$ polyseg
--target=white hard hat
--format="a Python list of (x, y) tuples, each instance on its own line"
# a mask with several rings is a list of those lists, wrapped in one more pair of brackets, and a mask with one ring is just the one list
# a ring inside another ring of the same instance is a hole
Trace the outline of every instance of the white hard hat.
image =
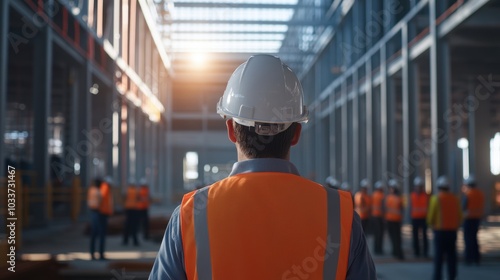
[(392, 188), (398, 188), (399, 186), (399, 184), (397, 180), (395, 179), (390, 179), (388, 182), (388, 186)]
[(147, 185), (147, 181), (146, 178), (141, 178), (139, 182), (140, 185), (142, 186)]
[(255, 133), (262, 135), (274, 135), (286, 130), (293, 122), (308, 122), (308, 112), (303, 100), (303, 90), (299, 80), (289, 67), (284, 64), (279, 58), (271, 55), (254, 55), (236, 69), (229, 80), (225, 91), (217, 105), (217, 111), (223, 118), (230, 117), (236, 122), (245, 126), (255, 127)]
[(111, 176), (106, 176), (104, 179), (105, 182), (111, 185), (113, 184), (113, 180)]
[(326, 178), (325, 183), (330, 187), (335, 188), (339, 188), (340, 186), (340, 182), (331, 176), (330, 176)]
[(472, 173), (469, 177), (464, 180), (463, 184), (468, 186), (473, 185), (477, 184), (476, 183), (475, 177)]
[(449, 186), (449, 182), (447, 177), (443, 175), (439, 177), (438, 178), (436, 183), (438, 188), (448, 188)]
[(348, 182), (343, 182), (341, 185), (341, 189), (346, 191), (349, 190), (350, 190), (350, 186)]
[(370, 183), (368, 179), (366, 178), (362, 180), (361, 179), (360, 186), (360, 187), (364, 188), (362, 187), (366, 188), (368, 187)]
[(423, 181), (422, 177), (418, 176), (414, 178), (413, 183), (414, 186), (423, 186), (424, 184), (424, 179)]
[(384, 183), (382, 181), (378, 181), (374, 184), (374, 188), (377, 189), (383, 189), (384, 187)]

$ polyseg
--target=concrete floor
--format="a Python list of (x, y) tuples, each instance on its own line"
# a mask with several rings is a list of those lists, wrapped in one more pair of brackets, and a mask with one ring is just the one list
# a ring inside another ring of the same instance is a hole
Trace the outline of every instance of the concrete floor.
[[(89, 237), (83, 235), (84, 223), (79, 223), (65, 228), (60, 226), (51, 233), (49, 229), (45, 230), (46, 235), (37, 239), (31, 236), (20, 251), (24, 259), (39, 260), (54, 257), (61, 262), (68, 264), (67, 268), (62, 271), (70, 279), (84, 279), (89, 277), (107, 279), (147, 279), (147, 268), (150, 267), (157, 253), (160, 243), (142, 240), (139, 247), (131, 246), (122, 246), (121, 241), (121, 236), (108, 236), (107, 243), (106, 261), (91, 261), (88, 252)], [(414, 259), (411, 248), (410, 227), (406, 224), (403, 228), (403, 244), (406, 260), (401, 262), (389, 256), (390, 248), (389, 240), (385, 238), (384, 249), (386, 256), (374, 256), (378, 278), (383, 280), (388, 279), (431, 279), (432, 271), (432, 259)], [(483, 223), (479, 236), (483, 258), (482, 266), (465, 266), (461, 259), (458, 267), (459, 279), (473, 279), (488, 280), (500, 279), (500, 223), (496, 222)], [(463, 254), (463, 239), (460, 231), (457, 240), (460, 260)], [(152, 211), (156, 215), (168, 214), (172, 210), (157, 209)], [(368, 243), (371, 248), (373, 244), (372, 237), (368, 236)], [(433, 235), (429, 233), (429, 238)], [(432, 254), (432, 245), (430, 253)]]

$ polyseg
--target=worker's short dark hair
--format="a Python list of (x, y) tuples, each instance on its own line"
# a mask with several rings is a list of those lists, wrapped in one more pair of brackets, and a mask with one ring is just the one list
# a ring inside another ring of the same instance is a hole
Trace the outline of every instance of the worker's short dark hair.
[(234, 130), (236, 138), (244, 155), (249, 158), (277, 158), (284, 159), (288, 154), (291, 146), (291, 142), (294, 136), (297, 125), (297, 123), (294, 123), (284, 131), (281, 132), (275, 135), (269, 136), (260, 135), (256, 133), (254, 127), (244, 126), (234, 122)]

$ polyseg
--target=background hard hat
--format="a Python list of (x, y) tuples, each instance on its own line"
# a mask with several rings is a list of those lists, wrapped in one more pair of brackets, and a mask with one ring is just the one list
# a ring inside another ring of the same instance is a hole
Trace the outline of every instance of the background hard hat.
[(110, 185), (114, 184), (113, 183), (113, 178), (111, 176), (107, 176), (104, 178), (104, 182), (108, 183)]
[(468, 186), (473, 185), (477, 184), (476, 183), (475, 176), (471, 174), (468, 178), (465, 179), (463, 184)]
[(342, 183), (340, 188), (345, 191), (346, 191), (350, 190), (350, 186), (348, 182), (344, 182)]
[(436, 183), (438, 188), (448, 188), (449, 186), (449, 182), (447, 177), (443, 175), (438, 178)]
[(368, 179), (366, 178), (362, 180), (361, 179), (360, 186), (360, 187), (364, 188), (362, 187), (366, 188), (368, 187), (370, 183)]
[(377, 189), (383, 189), (384, 187), (384, 183), (381, 181), (376, 181), (374, 185), (374, 188)]
[(423, 177), (418, 176), (414, 178), (413, 183), (414, 186), (423, 186), (425, 184), (423, 179), (421, 178)]
[(330, 176), (326, 178), (325, 182), (328, 187), (337, 188), (337, 190), (340, 186), (340, 182), (336, 180), (336, 179), (331, 176)]
[(395, 179), (390, 179), (388, 182), (388, 186), (392, 188), (399, 188), (399, 182)]
[(231, 117), (239, 124), (247, 126), (255, 126), (255, 122), (271, 124), (282, 124), (275, 133), (268, 133), (269, 135), (276, 134), (286, 129), (294, 122), (306, 122), (308, 119), (308, 112), (303, 100), (303, 90), (299, 80), (289, 67), (282, 63), (282, 61), (277, 57), (269, 55), (256, 55), (251, 57), (234, 71), (228, 82), (225, 92), (217, 104), (217, 113), (224, 117)]
[(146, 178), (141, 178), (139, 182), (140, 185), (142, 186), (147, 185), (147, 181)]

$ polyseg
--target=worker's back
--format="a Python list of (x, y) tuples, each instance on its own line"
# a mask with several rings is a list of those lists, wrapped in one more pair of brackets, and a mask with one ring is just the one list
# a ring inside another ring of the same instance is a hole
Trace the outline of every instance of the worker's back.
[[(296, 266), (310, 279), (322, 279), (325, 272), (330, 270), (331, 279), (345, 279), (349, 254), (353, 210), (351, 196), (346, 192), (328, 189), (294, 174), (261, 172), (241, 174), (229, 177), (207, 188), (189, 194), (184, 197), (180, 212), (185, 266), (188, 279), (194, 279), (196, 267), (206, 267), (211, 265), (213, 279), (294, 279), (298, 274)], [(206, 217), (205, 226), (201, 221), (198, 217)], [(209, 262), (204, 266), (196, 261)], [(203, 254), (203, 248), (207, 249), (207, 243), (209, 248)], [(335, 192), (330, 197), (327, 192)], [(198, 275), (203, 272), (198, 270)]]

